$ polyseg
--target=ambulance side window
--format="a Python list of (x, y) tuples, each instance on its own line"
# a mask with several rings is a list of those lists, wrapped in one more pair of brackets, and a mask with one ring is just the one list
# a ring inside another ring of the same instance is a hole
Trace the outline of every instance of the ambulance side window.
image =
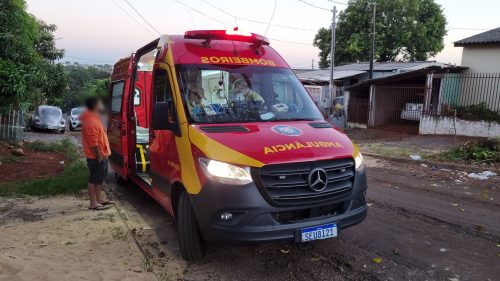
[(111, 109), (112, 113), (120, 113), (121, 111), (124, 86), (124, 81), (117, 81), (119, 82), (114, 82), (112, 85)]
[(177, 123), (177, 118), (175, 109), (175, 105), (173, 97), (172, 89), (170, 83), (169, 75), (167, 71), (163, 69), (156, 69), (154, 75), (154, 103), (168, 103), (168, 119), (169, 123), (173, 124)]

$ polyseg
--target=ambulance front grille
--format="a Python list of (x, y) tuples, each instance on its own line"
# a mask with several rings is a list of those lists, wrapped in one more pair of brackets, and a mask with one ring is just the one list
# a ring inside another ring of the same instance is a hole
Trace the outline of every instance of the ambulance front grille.
[[(351, 157), (347, 159), (342, 159), (310, 162), (283, 164), (268, 165), (252, 171), (253, 177), (256, 184), (265, 198), (273, 205), (278, 206), (286, 206), (309, 205), (330, 202), (339, 202), (344, 198), (350, 195), (352, 191), (355, 170), (354, 167), (354, 161)], [(311, 171), (318, 168), (322, 169), (326, 172), (328, 180), (325, 188), (320, 191), (315, 191), (309, 186), (308, 177)]]

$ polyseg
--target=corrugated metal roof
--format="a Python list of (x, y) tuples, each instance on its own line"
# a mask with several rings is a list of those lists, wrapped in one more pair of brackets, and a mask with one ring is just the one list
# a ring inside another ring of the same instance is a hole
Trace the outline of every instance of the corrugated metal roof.
[[(413, 62), (374, 62), (374, 72), (394, 72), (394, 74), (414, 71), (431, 67), (439, 67), (441, 68), (450, 67), (450, 65), (433, 61), (417, 61)], [(336, 67), (334, 68), (334, 80), (341, 79), (354, 76), (365, 73), (369, 71), (369, 63), (355, 63)], [(296, 73), (300, 80), (311, 80), (328, 82), (330, 77), (330, 69), (321, 69), (319, 70), (295, 70)]]
[(493, 29), (473, 36), (454, 42), (455, 47), (456, 46), (461, 46), (473, 44), (489, 44), (500, 43), (500, 26), (499, 28)]
[[(295, 71), (300, 80), (308, 80), (325, 81), (329, 81), (330, 77), (330, 70), (297, 70)], [(334, 72), (334, 80), (353, 76), (365, 73), (365, 71), (351, 70), (337, 70), (337, 68)]]

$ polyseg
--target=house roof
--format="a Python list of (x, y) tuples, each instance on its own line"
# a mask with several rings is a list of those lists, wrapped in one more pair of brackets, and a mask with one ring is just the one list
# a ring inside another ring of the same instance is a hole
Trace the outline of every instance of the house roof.
[[(414, 62), (374, 62), (374, 72), (393, 72), (394, 74), (407, 72), (434, 67), (443, 68), (450, 67), (450, 65), (433, 61), (416, 61)], [(334, 80), (337, 80), (355, 76), (369, 72), (369, 63), (364, 62), (362, 63), (355, 63), (334, 67)], [(298, 69), (294, 70), (301, 81), (329, 82), (330, 74), (330, 70), (326, 69), (312, 70)]]
[(493, 29), (464, 39), (454, 42), (455, 47), (462, 47), (466, 45), (492, 44), (500, 44), (500, 26), (499, 28)]

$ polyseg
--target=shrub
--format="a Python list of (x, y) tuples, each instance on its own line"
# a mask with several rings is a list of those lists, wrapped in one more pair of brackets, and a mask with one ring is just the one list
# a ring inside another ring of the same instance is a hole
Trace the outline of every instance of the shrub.
[(443, 153), (442, 155), (444, 159), (454, 161), (462, 161), (472, 163), (487, 163), (489, 164), (500, 163), (500, 139), (485, 139), (483, 140), (471, 141), (464, 144), (458, 147), (453, 148)]
[(458, 119), (459, 118), (467, 120), (478, 121), (482, 120), (492, 122), (496, 122), (500, 123), (500, 113), (492, 110), (487, 107), (486, 103), (481, 103), (473, 105), (465, 106), (458, 106), (456, 109)]

